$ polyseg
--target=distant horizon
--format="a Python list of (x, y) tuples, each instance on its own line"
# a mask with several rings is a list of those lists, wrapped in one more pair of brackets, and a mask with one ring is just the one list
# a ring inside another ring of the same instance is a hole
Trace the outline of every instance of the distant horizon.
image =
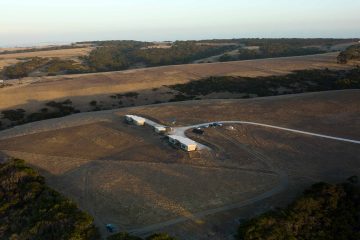
[(319, 1), (305, 0), (297, 1), (279, 0), (275, 1), (267, 0), (196, 0), (169, 1), (163, 0), (126, 0), (122, 1), (110, 0), (65, 0), (57, 2), (42, 0), (2, 0), (0, 4), (2, 11), (0, 18), (0, 47), (36, 45), (44, 43), (68, 43), (84, 41), (131, 39), (142, 41), (183, 40), (248, 38), (360, 38), (360, 16), (358, 12), (360, 8), (360, 0), (335, 0)]
[(224, 40), (247, 39), (342, 39), (347, 40), (345, 39), (354, 40), (359, 40), (360, 42), (360, 37), (344, 37), (346, 38), (340, 37), (272, 37), (236, 37), (234, 38), (212, 38), (190, 39), (186, 39), (164, 40), (150, 40), (128, 39), (113, 39), (91, 40), (68, 41), (61, 42), (63, 41), (43, 42), (38, 42), (18, 44), (0, 45), (0, 48), (11, 48), (32, 47), (53, 46), (70, 45), (72, 44), (84, 42), (111, 41), (129, 41), (152, 42), (164, 42), (187, 41), (203, 41), (210, 40), (208, 41), (215, 40)]

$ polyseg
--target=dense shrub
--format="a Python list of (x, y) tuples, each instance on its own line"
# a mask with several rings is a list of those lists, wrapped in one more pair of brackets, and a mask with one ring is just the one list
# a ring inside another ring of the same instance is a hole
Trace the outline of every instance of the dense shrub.
[(4, 119), (9, 119), (11, 121), (20, 121), (24, 119), (25, 114), (25, 110), (21, 109), (18, 109), (14, 110), (5, 110), (1, 112), (3, 116)]
[(232, 45), (227, 46), (223, 46), (201, 45), (196, 42), (192, 41), (178, 41), (173, 44), (171, 48), (165, 49), (153, 49), (139, 50), (135, 51), (134, 55), (139, 61), (144, 63), (148, 66), (170, 65), (177, 64), (184, 64), (189, 63), (196, 60), (209, 57), (220, 54), (233, 49), (237, 47)]
[(90, 101), (89, 105), (94, 107), (97, 106), (97, 101), (95, 100), (91, 100), (93, 101)]
[(3, 69), (3, 74), (5, 78), (12, 79), (27, 77), (32, 72), (48, 63), (49, 59), (45, 58), (35, 57), (24, 62), (20, 62), (14, 65), (8, 66)]
[(319, 183), (314, 185), (309, 189), (305, 191), (303, 195), (292, 204), (285, 209), (281, 210), (271, 211), (251, 220), (241, 224), (238, 230), (238, 239), (243, 240), (286, 240), (290, 239), (307, 240), (356, 240), (360, 239), (360, 189), (356, 182), (357, 177), (352, 177), (348, 182), (341, 184), (333, 184)]
[(80, 240), (86, 240), (99, 239), (98, 230), (94, 227), (92, 218), (84, 212), (80, 211), (74, 203), (55, 191), (46, 186), (44, 178), (40, 176), (37, 172), (26, 166), (22, 160), (14, 159), (4, 164), (0, 164), (0, 239), (24, 239), (33, 240), (37, 239)]
[(56, 113), (59, 116), (66, 116), (74, 113), (78, 113), (79, 111), (75, 109), (75, 108), (71, 106), (72, 102), (70, 99), (68, 99), (62, 102), (51, 101), (47, 103), (46, 104), (46, 105), (55, 109), (55, 112), (52, 112), (52, 114)]
[(193, 41), (179, 41), (174, 43), (171, 48), (164, 49), (148, 48), (150, 49), (143, 48), (151, 44), (150, 43), (131, 41), (116, 41), (112, 42), (106, 42), (101, 44), (101, 46), (92, 51), (89, 56), (84, 58), (85, 61), (92, 71), (104, 71), (121, 70), (126, 69), (138, 63), (144, 64), (147, 66), (153, 66), (190, 63), (195, 60), (215, 55), (234, 48), (234, 46), (212, 46), (200, 45)]
[(288, 75), (250, 78), (246, 77), (236, 77), (226, 76), (212, 77), (183, 84), (172, 85), (170, 87), (182, 93), (173, 101), (186, 99), (185, 94), (193, 98), (197, 95), (207, 95), (211, 93), (218, 92), (243, 93), (248, 94), (254, 94), (258, 96), (271, 96), (285, 94), (332, 90), (347, 89), (360, 89), (360, 68), (355, 68), (351, 70), (342, 70), (332, 71), (327, 69), (323, 70), (307, 70), (297, 71)]
[(78, 63), (73, 60), (64, 60), (56, 58), (54, 59), (53, 59), (48, 63), (47, 64), (44, 70), (44, 71), (48, 73), (48, 75), (64, 74), (68, 74), (83, 73), (88, 71), (86, 67)]
[(257, 50), (239, 49), (238, 54), (232, 55), (225, 54), (220, 57), (219, 61), (224, 62), (231, 61), (256, 59), (267, 58), (281, 57), (298, 56), (316, 54), (324, 53), (327, 52), (318, 48), (302, 47), (298, 47), (290, 45), (271, 43), (273, 44), (267, 44), (262, 46)]
[(345, 64), (349, 61), (354, 60), (360, 60), (360, 44), (359, 44), (348, 47), (345, 51), (342, 51), (339, 55), (337, 59), (338, 59), (338, 63)]

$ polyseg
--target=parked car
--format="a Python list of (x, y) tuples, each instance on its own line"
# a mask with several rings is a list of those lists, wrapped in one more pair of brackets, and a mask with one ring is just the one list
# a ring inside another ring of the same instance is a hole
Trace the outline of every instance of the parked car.
[(224, 125), (221, 123), (216, 122), (212, 124), (214, 125), (212, 126), (217, 127), (221, 127)]
[(200, 134), (200, 135), (204, 134), (204, 130), (201, 128), (194, 128), (192, 131), (193, 133)]
[(223, 126), (223, 124), (216, 122), (212, 123), (208, 126), (213, 127), (219, 127)]

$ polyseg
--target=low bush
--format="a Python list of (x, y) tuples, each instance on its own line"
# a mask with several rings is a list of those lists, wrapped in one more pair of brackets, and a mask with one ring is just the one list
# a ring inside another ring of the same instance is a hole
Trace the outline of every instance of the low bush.
[(42, 67), (48, 63), (50, 59), (46, 58), (35, 57), (23, 62), (16, 63), (15, 65), (8, 66), (3, 69), (3, 74), (6, 78), (10, 79), (14, 79), (21, 78), (29, 76), (29, 74), (37, 69)]
[(257, 240), (261, 239), (266, 240), (286, 240), (290, 239), (309, 240), (356, 240), (360, 239), (360, 188), (357, 182), (357, 177), (352, 177), (346, 183), (340, 184), (317, 183), (303, 193), (303, 195), (292, 204), (285, 209), (280, 209), (266, 213), (258, 217), (243, 223), (239, 226), (237, 239), (242, 240)]
[(73, 60), (64, 60), (56, 58), (55, 58), (50, 61), (47, 64), (44, 70), (46, 72), (49, 74), (53, 75), (60, 74), (68, 74), (83, 73), (87, 72), (87, 71), (86, 67), (77, 62)]
[(0, 239), (33, 239), (84, 240), (95, 240), (100, 238), (99, 234), (93, 223), (92, 217), (78, 209), (75, 203), (66, 198), (57, 192), (46, 186), (44, 178), (32, 169), (25, 165), (24, 161), (16, 159), (0, 165)]
[(89, 103), (89, 105), (94, 107), (97, 106), (97, 101), (93, 100)]
[(339, 64), (345, 64), (352, 60), (360, 60), (360, 44), (359, 44), (348, 47), (345, 51), (342, 51), (337, 58)]
[(25, 115), (25, 110), (21, 109), (18, 109), (14, 110), (5, 110), (1, 112), (3, 116), (4, 119), (7, 119), (11, 121), (22, 121), (24, 119)]
[(243, 93), (247, 96), (251, 95), (262, 96), (270, 96), (286, 94), (333, 90), (348, 89), (360, 89), (360, 68), (358, 67), (351, 70), (336, 70), (332, 71), (327, 69), (319, 70), (307, 70), (297, 71), (288, 75), (280, 76), (258, 77), (254, 78), (244, 77), (237, 77), (225, 76), (211, 77), (183, 84), (179, 84), (170, 86), (169, 87), (180, 92), (172, 101), (180, 101), (192, 99), (196, 96), (209, 94), (218, 92)]

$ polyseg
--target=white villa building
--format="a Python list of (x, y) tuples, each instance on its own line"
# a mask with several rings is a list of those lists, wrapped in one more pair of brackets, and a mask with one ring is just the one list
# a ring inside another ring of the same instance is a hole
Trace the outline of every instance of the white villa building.
[(180, 148), (184, 150), (189, 152), (194, 151), (196, 151), (197, 147), (197, 143), (188, 138), (176, 135), (168, 135), (169, 141), (171, 143), (175, 145), (180, 145)]
[(141, 126), (145, 125), (146, 119), (138, 116), (132, 115), (126, 115), (125, 117), (126, 121), (130, 123), (134, 123), (136, 125)]
[(141, 117), (134, 115), (125, 115), (125, 120), (129, 123), (131, 123), (138, 126), (142, 126), (146, 125), (151, 126), (156, 133), (161, 134), (165, 134), (168, 138), (170, 143), (174, 145), (178, 146), (183, 150), (189, 152), (196, 151), (199, 147), (197, 143), (194, 141), (184, 136), (174, 135), (173, 134), (167, 135), (168, 132), (171, 132), (172, 128), (157, 123), (151, 120)]
[(155, 126), (154, 129), (155, 132), (161, 134), (161, 133), (165, 133), (167, 130), (167, 128), (163, 126)]

